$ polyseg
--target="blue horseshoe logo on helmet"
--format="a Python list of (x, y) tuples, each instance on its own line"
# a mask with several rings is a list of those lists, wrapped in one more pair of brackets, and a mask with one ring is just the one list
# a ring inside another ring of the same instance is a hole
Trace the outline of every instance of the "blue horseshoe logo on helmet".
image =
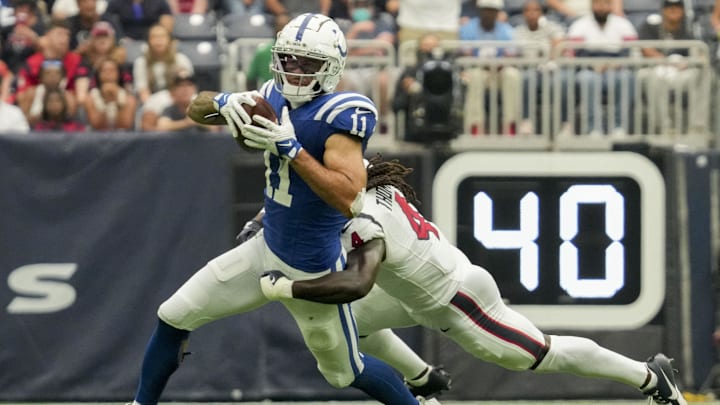
[[(344, 57), (346, 57), (348, 52), (347, 45), (347, 43), (344, 50), (341, 46), (341, 44), (339, 40), (337, 46), (337, 47), (341, 56)], [(335, 30), (332, 31), (336, 34), (337, 34), (337, 31)]]

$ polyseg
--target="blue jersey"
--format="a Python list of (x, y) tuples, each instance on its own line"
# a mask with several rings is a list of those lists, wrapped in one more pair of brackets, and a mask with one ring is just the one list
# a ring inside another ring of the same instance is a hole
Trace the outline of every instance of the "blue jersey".
[[(348, 219), (313, 192), (309, 186), (290, 166), (289, 162), (265, 151), (266, 181), (264, 206), (266, 212), (263, 221), (265, 240), (270, 249), (286, 263), (295, 268), (308, 272), (319, 272), (334, 266), (341, 254), (340, 233)], [(368, 97), (352, 92), (341, 92), (321, 95), (295, 109), (290, 110), (289, 114), (298, 140), (305, 150), (322, 164), (327, 139), (333, 134), (341, 133), (359, 137), (364, 151), (376, 125), (377, 113), (374, 103)], [(260, 91), (264, 97), (273, 107), (277, 116), (281, 117), (282, 108), (290, 103), (275, 89), (273, 80), (263, 85)]]

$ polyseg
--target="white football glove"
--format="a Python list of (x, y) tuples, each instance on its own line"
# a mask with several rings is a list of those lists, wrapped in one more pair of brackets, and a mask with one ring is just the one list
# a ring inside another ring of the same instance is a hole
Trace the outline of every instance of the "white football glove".
[(252, 96), (263, 97), (258, 91), (245, 91), (247, 92), (229, 93), (218, 93), (213, 99), (213, 103), (215, 108), (225, 119), (234, 137), (238, 140), (240, 135), (239, 131), (244, 125), (252, 122), (251, 118), (245, 110), (242, 105), (247, 104), (254, 107), (256, 103)]
[(262, 127), (247, 124), (241, 127), (243, 136), (245, 137), (244, 143), (248, 146), (257, 149), (265, 149), (276, 155), (289, 160), (295, 159), (303, 146), (297, 140), (294, 128), (289, 116), (289, 112), (287, 107), (283, 107), (280, 124), (273, 122), (266, 118), (259, 115), (255, 115), (251, 118)]
[(260, 282), (262, 291), (266, 298), (273, 301), (293, 298), (292, 287), (293, 281), (287, 278), (281, 271), (274, 270), (265, 272), (261, 275)]

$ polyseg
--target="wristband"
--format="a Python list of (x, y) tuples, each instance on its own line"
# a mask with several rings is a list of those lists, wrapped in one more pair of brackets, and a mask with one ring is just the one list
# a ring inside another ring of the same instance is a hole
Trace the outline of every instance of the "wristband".
[(219, 112), (222, 107), (226, 105), (228, 99), (231, 94), (232, 93), (223, 92), (225, 93), (220, 93), (213, 97), (213, 105), (217, 112)]

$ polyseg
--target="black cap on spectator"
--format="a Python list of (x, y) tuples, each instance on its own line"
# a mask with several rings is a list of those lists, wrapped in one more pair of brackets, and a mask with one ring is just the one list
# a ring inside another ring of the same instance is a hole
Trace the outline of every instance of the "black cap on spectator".
[(664, 0), (663, 3), (663, 7), (673, 6), (677, 6), (684, 7), (684, 3), (683, 0)]
[(180, 70), (173, 75), (170, 85), (174, 87), (180, 84), (185, 83), (195, 84), (196, 82), (194, 76), (189, 71), (185, 70)]
[(37, 10), (37, 1), (35, 0), (12, 0), (11, 3), (13, 7), (18, 7), (22, 5), (26, 5), (30, 6), (31, 9), (36, 10)]

